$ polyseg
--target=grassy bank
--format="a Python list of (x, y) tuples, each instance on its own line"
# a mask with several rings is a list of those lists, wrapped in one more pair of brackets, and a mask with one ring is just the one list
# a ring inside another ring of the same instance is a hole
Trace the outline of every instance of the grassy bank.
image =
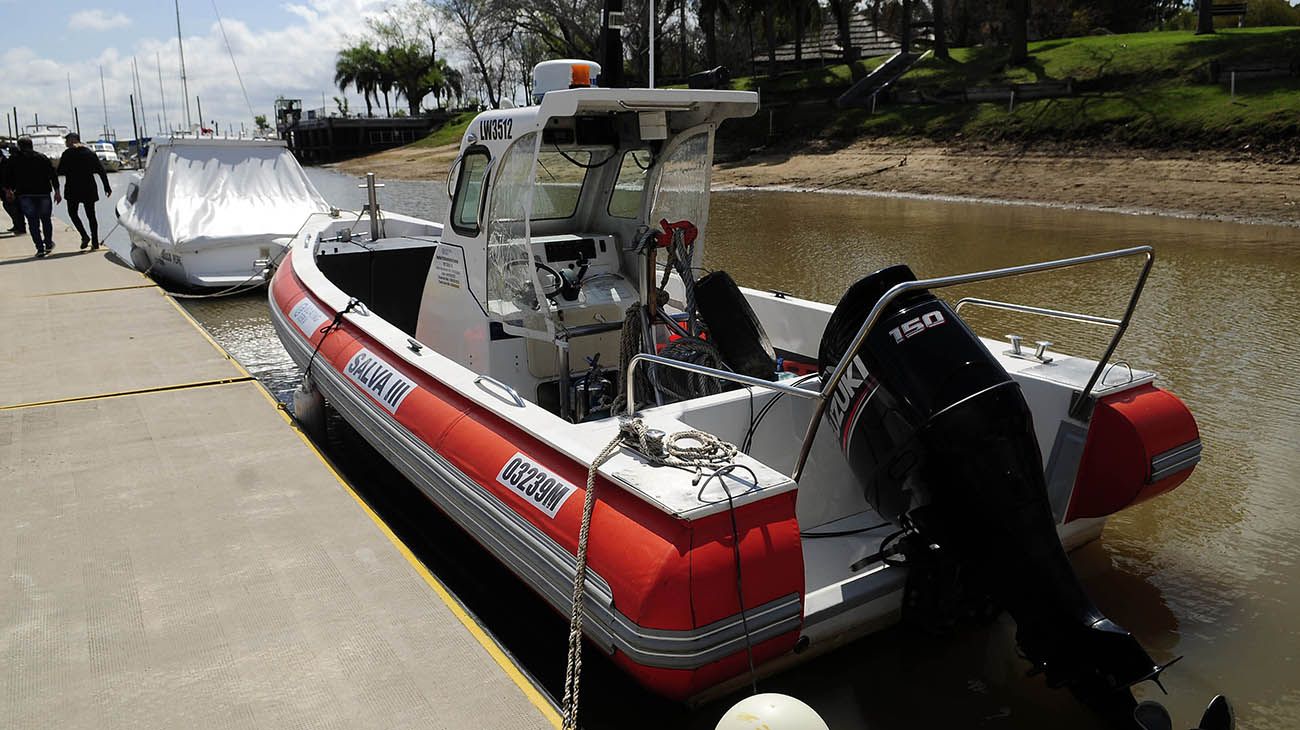
[(1228, 29), (1211, 36), (1196, 36), (1188, 32), (1160, 32), (1061, 39), (1030, 44), (1030, 61), (1022, 66), (1008, 67), (1006, 48), (954, 48), (950, 62), (929, 57), (896, 83), (896, 89), (940, 94), (970, 87), (1074, 79), (1076, 94), (1070, 97), (1022, 102), (1009, 111), (1005, 103), (883, 104), (874, 115), (862, 110), (836, 110), (831, 102), (851, 84), (848, 66), (841, 65), (773, 78), (740, 78), (735, 87), (760, 89), (771, 114), (745, 126), (748, 146), (765, 144), (769, 125), (782, 140), (796, 143), (818, 139), (842, 142), (866, 136), (917, 136), (945, 142), (957, 140), (1082, 142), (1100, 140), (1142, 147), (1237, 148), (1246, 145), (1289, 150), (1294, 157), (1300, 137), (1300, 77), (1238, 81), (1235, 99), (1226, 85), (1209, 82), (1209, 64), (1278, 59), (1300, 60), (1300, 28)]
[[(837, 109), (833, 101), (857, 79), (883, 62), (883, 57), (861, 60), (852, 71), (844, 63), (773, 77), (741, 77), (733, 80), (733, 89), (760, 91), (764, 109), (754, 119), (731, 122), (719, 140), (720, 152), (733, 159), (755, 148), (820, 146), (838, 147), (866, 137), (917, 137), (941, 143), (1057, 143), (1080, 149), (1099, 142), (1146, 148), (1263, 150), (1282, 161), (1300, 161), (1300, 77), (1239, 81), (1234, 96), (1226, 84), (1209, 81), (1209, 64), (1286, 59), (1300, 64), (1300, 28), (1227, 29), (1206, 37), (1180, 31), (1057, 39), (1030, 44), (1030, 59), (1025, 65), (1010, 67), (1005, 47), (955, 48), (949, 61), (928, 57), (894, 85), (900, 91), (918, 91), (934, 97), (974, 87), (1073, 79), (1074, 96), (1022, 102), (1009, 109), (1006, 103), (882, 104), (876, 112)], [(432, 148), (458, 143), (474, 115), (466, 112), (410, 147)]]

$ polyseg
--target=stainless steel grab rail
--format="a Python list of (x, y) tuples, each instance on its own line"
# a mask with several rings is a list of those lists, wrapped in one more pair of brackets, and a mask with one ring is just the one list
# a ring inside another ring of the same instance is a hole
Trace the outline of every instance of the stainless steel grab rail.
[(474, 382), (480, 389), (486, 392), (490, 392), (483, 384), (484, 382), (495, 386), (511, 397), (514, 405), (521, 408), (526, 407), (526, 403), (513, 387), (497, 379), (487, 375), (480, 374), (475, 377)]
[(958, 314), (966, 304), (994, 309), (1039, 315), (1059, 319), (1099, 325), (1104, 326), (1117, 327), (1122, 324), (1122, 320), (1064, 311), (972, 297), (966, 297), (957, 301), (953, 308)]
[(636, 354), (628, 363), (626, 380), (627, 384), (626, 391), (627, 415), (631, 416), (634, 411), (634, 371), (642, 361), (675, 368), (755, 387), (765, 388), (798, 397), (819, 400), (824, 396), (818, 391), (811, 391), (777, 382), (760, 379), (754, 377), (645, 353)]
[[(1127, 328), (1154, 261), (1154, 249), (1150, 246), (1140, 246), (1120, 250), (974, 273), (903, 282), (892, 287), (875, 304), (845, 352), (854, 354), (860, 348), (867, 334), (881, 317), (886, 307), (900, 295), (918, 289), (935, 289), (1071, 267), (1108, 260), (1145, 254), (1146, 261), (1130, 298), (1126, 311), (1097, 367), (1090, 377), (1081, 395), (1071, 407), (1070, 415), (1075, 416), (1084, 405), (1096, 382)], [(796, 482), (801, 476), (830, 396), (843, 377), (851, 361), (851, 357), (843, 357), (825, 381), (812, 418), (809, 423), (792, 476)]]
[[(904, 282), (893, 286), (875, 303), (845, 353), (855, 353), (891, 302), (904, 293), (919, 289), (936, 289), (1021, 275), (1067, 268), (1103, 261), (1141, 255), (1145, 255), (1145, 262), (1133, 290), (1123, 317), (1118, 320), (1017, 305), (1006, 306), (1037, 314), (1086, 318), (1081, 320), (1115, 327), (1116, 331), (1082, 392), (1071, 407), (1070, 416), (1076, 416), (1083, 407), (1129, 324), (1154, 261), (1154, 250), (1150, 245), (980, 272)], [(633, 356), (627, 367), (627, 411), (630, 416), (634, 411), (634, 371), (641, 362), (649, 362), (747, 385), (769, 389), (816, 401), (813, 415), (808, 425), (791, 478), (796, 482), (800, 479), (830, 397), (847, 370), (851, 358), (845, 357), (836, 366), (819, 391), (810, 391), (780, 383), (643, 353)], [(1000, 304), (1004, 303), (969, 298), (961, 301)]]

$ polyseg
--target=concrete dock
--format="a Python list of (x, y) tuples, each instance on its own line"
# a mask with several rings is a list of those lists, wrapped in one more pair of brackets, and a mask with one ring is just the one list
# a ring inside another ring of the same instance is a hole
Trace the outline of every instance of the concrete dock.
[(332, 469), (259, 384), (152, 282), (111, 262), (104, 252), (79, 252), (76, 233), (56, 221), (56, 251), (38, 261), (29, 237), (0, 237), (0, 568), (7, 576), (0, 588), (0, 728), (188, 728), (211, 727), (537, 728), (560, 727), (553, 705)]

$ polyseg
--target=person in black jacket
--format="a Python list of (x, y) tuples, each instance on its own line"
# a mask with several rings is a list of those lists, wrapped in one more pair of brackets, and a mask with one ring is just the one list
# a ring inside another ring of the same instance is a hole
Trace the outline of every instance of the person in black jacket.
[[(65, 136), (66, 150), (62, 153), (57, 172), (65, 177), (64, 193), (73, 225), (81, 235), (81, 249), (86, 249), (89, 243), (92, 250), (97, 250), (100, 245), (95, 205), (99, 198), (94, 178), (97, 174), (102, 182), (105, 196), (111, 196), (112, 191), (102, 163), (94, 151), (82, 144), (78, 133), (74, 132)], [(78, 205), (84, 209), (90, 231), (89, 236), (78, 214)]]
[(18, 153), (9, 163), (5, 171), (4, 187), (13, 189), (27, 223), (28, 228), (37, 249), (37, 258), (45, 258), (54, 247), (52, 236), (52, 207), (49, 193), (53, 191), (55, 205), (62, 201), (55, 165), (46, 156), (34, 150), (31, 138), (24, 135), (18, 139)]
[[(6, 187), (0, 182), (0, 199), (3, 203), (4, 210), (10, 217), (13, 224), (8, 231), (16, 235), (25, 235), (26, 227), (17, 199), (12, 190)], [(0, 150), (0, 181), (4, 180), (5, 172), (11, 158), (17, 154), (17, 147), (10, 145)]]

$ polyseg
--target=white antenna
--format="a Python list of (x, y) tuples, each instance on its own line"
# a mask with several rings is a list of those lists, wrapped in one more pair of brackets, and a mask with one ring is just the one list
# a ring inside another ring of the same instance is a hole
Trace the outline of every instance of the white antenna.
[(132, 60), (133, 84), (136, 95), (136, 101), (139, 106), (141, 119), (143, 128), (143, 136), (148, 138), (147, 116), (144, 105), (143, 100), (142, 88), (141, 88), (136, 58), (133, 56)]
[(160, 95), (160, 102), (162, 110), (162, 114), (164, 130), (170, 131), (170, 124), (167, 118), (163, 81), (161, 71), (161, 67), (160, 54), (156, 52), (156, 62), (157, 66)]
[(102, 65), (100, 65), (99, 69), (101, 80), (101, 100), (103, 105), (104, 119), (104, 130), (103, 139), (109, 139), (109, 122), (106, 101), (106, 97)]
[(649, 46), (649, 79), (648, 88), (655, 89), (655, 47), (656, 13), (654, 0), (649, 0), (648, 38)]
[(188, 105), (189, 96), (187, 82), (183, 49), (183, 41), (179, 8), (179, 0), (175, 0), (175, 7), (176, 13), (180, 67), (184, 105), (186, 132), (192, 128), (192, 122)]
[(217, 17), (220, 30), (224, 41), (242, 93), (250, 116), (250, 119), (255, 116), (243, 81), (230, 44), (224, 28), (224, 24), (216, 4), (216, 0), (212, 0), (213, 10)]

